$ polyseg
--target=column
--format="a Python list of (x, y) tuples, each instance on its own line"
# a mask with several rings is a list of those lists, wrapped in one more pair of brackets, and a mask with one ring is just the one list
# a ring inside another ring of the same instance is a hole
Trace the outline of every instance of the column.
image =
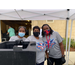
[(2, 42), (1, 33), (1, 19), (0, 22), (0, 44)]

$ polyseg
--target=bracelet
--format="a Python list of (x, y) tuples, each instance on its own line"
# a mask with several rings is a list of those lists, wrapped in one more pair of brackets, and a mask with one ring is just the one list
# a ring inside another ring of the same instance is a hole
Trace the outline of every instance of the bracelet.
[(65, 57), (65, 55), (62, 55), (62, 57)]
[(46, 52), (49, 53), (49, 50)]

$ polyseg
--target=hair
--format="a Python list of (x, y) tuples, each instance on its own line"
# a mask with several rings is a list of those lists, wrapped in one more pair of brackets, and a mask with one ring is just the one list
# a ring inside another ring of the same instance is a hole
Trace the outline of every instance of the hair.
[(43, 27), (46, 26), (48, 26), (50, 30), (50, 31), (49, 35), (53, 33), (53, 31), (49, 25), (47, 24), (43, 24), (42, 29), (42, 35), (44, 38), (45, 34), (43, 30)]
[(9, 25), (8, 27), (13, 27)]
[(38, 26), (34, 26), (33, 29), (34, 32), (34, 29), (38, 29), (40, 32), (40, 27)]
[(20, 28), (24, 28), (26, 33), (26, 27), (22, 26), (19, 26), (18, 31), (19, 33)]

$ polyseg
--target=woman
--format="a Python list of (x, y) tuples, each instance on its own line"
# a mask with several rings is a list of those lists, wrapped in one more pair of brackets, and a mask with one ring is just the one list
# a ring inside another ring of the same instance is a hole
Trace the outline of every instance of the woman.
[(11, 37), (9, 41), (12, 41), (21, 40), (25, 41), (27, 39), (24, 37), (26, 32), (26, 28), (24, 26), (20, 26), (18, 29), (18, 36), (15, 36)]
[(36, 51), (37, 49), (36, 56), (36, 65), (44, 65), (45, 55), (46, 46), (45, 45), (42, 40), (42, 38), (39, 38), (40, 32), (40, 28), (38, 26), (34, 26), (36, 27), (33, 27), (33, 35), (29, 36), (25, 41), (35, 41), (36, 43)]
[[(63, 42), (62, 44), (63, 39), (58, 33), (58, 32), (53, 31), (49, 25), (48, 24), (44, 24), (42, 27), (42, 34), (43, 38), (42, 36), (44, 43), (45, 41), (46, 48), (48, 53), (47, 58), (48, 61), (47, 62), (48, 66), (49, 64), (52, 65), (53, 65), (54, 61), (55, 63), (55, 65), (61, 65), (65, 63), (64, 53), (64, 49)], [(48, 62), (51, 61), (51, 63)]]

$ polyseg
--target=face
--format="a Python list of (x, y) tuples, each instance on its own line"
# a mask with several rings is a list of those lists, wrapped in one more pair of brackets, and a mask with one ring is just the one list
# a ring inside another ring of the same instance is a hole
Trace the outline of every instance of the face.
[(20, 32), (25, 33), (25, 29), (24, 28), (20, 28), (19, 31)]
[(37, 30), (36, 27), (33, 32), (40, 32), (38, 28)]
[(9, 28), (11, 28), (10, 25)]
[(35, 28), (33, 32), (33, 34), (35, 37), (39, 37), (40, 32), (39, 29)]
[(43, 31), (47, 30), (51, 30), (50, 29), (47, 25), (43, 27)]

